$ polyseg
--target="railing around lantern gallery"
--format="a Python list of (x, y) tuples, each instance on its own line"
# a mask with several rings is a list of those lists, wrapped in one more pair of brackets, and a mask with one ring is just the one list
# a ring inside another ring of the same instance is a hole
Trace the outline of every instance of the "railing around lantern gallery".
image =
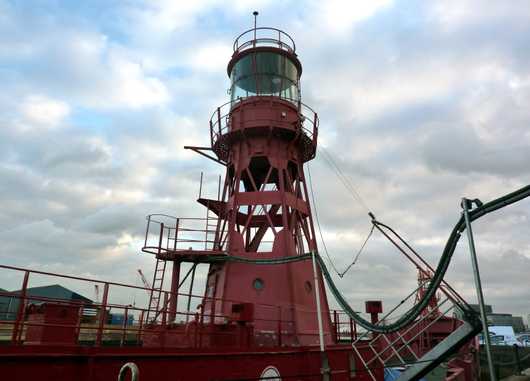
[[(200, 348), (213, 346), (223, 340), (230, 342), (243, 336), (229, 329), (241, 326), (241, 318), (237, 313), (242, 303), (234, 300), (221, 299), (189, 293), (173, 293), (163, 290), (162, 310), (150, 315), (159, 317), (156, 321), (146, 321), (150, 310), (148, 296), (152, 289), (144, 287), (81, 277), (64, 275), (9, 266), (0, 265), (0, 278), (13, 284), (17, 279), (21, 282), (19, 291), (0, 291), (0, 298), (7, 302), (0, 312), (0, 345), (64, 344), (83, 346), (169, 346), (185, 348)], [(263, 347), (296, 345), (294, 315), (307, 319), (316, 319), (316, 310), (263, 304), (254, 304), (252, 321), (248, 321), (250, 326), (259, 324), (260, 330), (254, 330), (254, 345)], [(343, 318), (342, 311), (331, 311), (332, 331), (328, 334), (342, 341), (352, 341), (357, 338), (355, 324)], [(36, 287), (46, 284), (61, 285), (75, 291), (76, 299), (68, 299), (38, 295)], [(102, 290), (101, 301), (93, 301), (80, 295), (94, 291), (95, 284)], [(221, 302), (233, 311), (227, 314), (219, 311)], [(175, 296), (175, 309), (170, 311), (168, 300)], [(314, 341), (318, 340), (318, 332), (305, 334)], [(189, 297), (192, 304), (187, 303)]]
[(257, 47), (274, 47), (293, 53), (296, 51), (295, 43), (291, 36), (284, 32), (278, 29), (269, 27), (256, 27), (248, 30), (239, 35), (235, 40), (233, 46), (234, 52), (238, 52)]
[[(230, 117), (232, 109), (250, 98), (244, 98), (228, 102), (218, 107), (213, 113), (210, 119), (210, 126), (211, 144), (213, 148), (220, 138), (230, 131)], [(308, 106), (303, 103), (299, 102), (299, 107), (298, 112), (300, 116), (301, 126), (302, 131), (312, 142), (315, 146), (318, 135), (319, 118), (316, 112)], [(272, 99), (284, 100), (289, 102), (298, 104), (298, 101), (290, 99), (282, 98), (275, 96), (266, 96)], [(267, 119), (263, 119), (262, 121), (265, 126), (270, 125), (275, 121)], [(259, 98), (267, 98), (262, 96)]]

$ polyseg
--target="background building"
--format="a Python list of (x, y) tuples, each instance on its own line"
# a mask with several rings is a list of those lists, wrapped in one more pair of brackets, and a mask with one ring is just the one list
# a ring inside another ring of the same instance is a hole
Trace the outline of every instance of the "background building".
[[(491, 305), (485, 305), (486, 314), (487, 316), (488, 324), (492, 326), (509, 326), (513, 327), (514, 331), (517, 333), (525, 331), (525, 327), (522, 316), (514, 316), (508, 313), (499, 313), (493, 312), (493, 309)], [(470, 304), (470, 308), (471, 307), (478, 313), (480, 312), (478, 304)], [(462, 318), (460, 310), (457, 313), (457, 317)]]
[(1, 288), (0, 289), (0, 293), (3, 295), (0, 295), (0, 320), (7, 320), (6, 313), (7, 312), (9, 308), (9, 304), (12, 298), (8, 296), (4, 295), (10, 292), (6, 290)]
[[(48, 299), (55, 300), (74, 301), (82, 304), (89, 305), (93, 304), (92, 300), (85, 297), (58, 284), (53, 285), (28, 288), (26, 292), (27, 296), (37, 298), (35, 299), (29, 299), (27, 304), (42, 304)], [(0, 290), (4, 293), (8, 292), (11, 296), (5, 295), (0, 297), (0, 320), (14, 320), (18, 310), (19, 302), (20, 302), (17, 296), (20, 294), (20, 290), (9, 292), (5, 290)]]

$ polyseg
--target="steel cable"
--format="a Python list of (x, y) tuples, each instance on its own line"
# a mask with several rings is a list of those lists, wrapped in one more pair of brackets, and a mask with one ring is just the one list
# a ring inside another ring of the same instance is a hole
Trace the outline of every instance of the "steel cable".
[(330, 255), (329, 255), (325, 241), (323, 235), (319, 219), (318, 211), (317, 211), (312, 182), (311, 173), (309, 164), (308, 163), (307, 167), (309, 183), (309, 187), (311, 194), (311, 199), (313, 206), (314, 213), (320, 237), (324, 251), (330, 264), (333, 268), (336, 273), (340, 274), (337, 268), (332, 260)]
[(342, 278), (350, 269), (357, 261), (359, 257), (371, 236), (372, 236), (375, 225), (372, 225), (367, 237), (364, 241), (354, 258), (353, 262), (349, 265), (347, 267), (343, 272), (339, 272), (332, 259), (328, 251), (327, 246), (324, 239), (317, 209), (316, 204), (312, 183), (311, 173), (309, 165), (307, 166), (308, 172), (309, 186), (314, 213), (322, 245), (328, 261), (337, 275)]
[(372, 225), (368, 235), (361, 246), (359, 250), (354, 258), (353, 262), (341, 273), (338, 273), (339, 277), (344, 277), (344, 276), (350, 269), (353, 265), (355, 265), (362, 252), (371, 236), (372, 236), (375, 226), (376, 225)]
[(321, 145), (319, 147), (324, 155), (322, 156), (335, 173), (339, 179), (350, 193), (366, 210), (366, 211), (370, 212), (370, 209), (367, 204), (357, 191), (347, 176), (343, 172), (337, 164), (330, 153)]

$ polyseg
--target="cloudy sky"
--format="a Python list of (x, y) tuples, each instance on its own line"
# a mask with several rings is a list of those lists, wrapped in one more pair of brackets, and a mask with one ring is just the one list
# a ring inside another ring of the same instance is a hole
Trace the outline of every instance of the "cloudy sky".
[[(208, 115), (227, 99), (226, 66), (234, 37), (251, 26), (253, 9), (260, 10), (259, 24), (282, 28), (294, 37), (303, 66), (302, 91), (304, 102), (318, 111), (320, 118), (320, 144), (330, 153), (374, 214), (403, 234), (434, 265), (459, 213), (461, 196), (489, 200), (530, 183), (530, 4), (526, 1), (306, 1), (119, 1), (0, 1), (0, 219), (0, 263), (140, 284), (135, 270), (141, 267), (150, 278), (153, 268), (153, 258), (139, 253), (147, 214), (158, 212), (182, 216), (204, 216), (204, 210), (193, 202), (198, 193), (200, 172), (204, 171), (206, 195), (215, 195), (221, 167), (181, 148), (187, 144), (208, 145)], [(499, 312), (530, 314), (530, 199), (475, 223), (477, 246), (487, 301)], [(310, 165), (324, 238), (336, 266), (341, 269), (350, 263), (371, 226), (365, 210), (345, 189), (321, 154)], [(376, 233), (355, 266), (338, 284), (355, 308), (362, 309), (364, 300), (382, 298), (388, 308), (415, 287), (415, 270)], [(462, 240), (447, 278), (469, 301), (475, 301), (467, 244)], [(17, 289), (21, 278), (3, 270), (0, 288)], [(33, 284), (45, 284), (49, 279), (32, 279)]]

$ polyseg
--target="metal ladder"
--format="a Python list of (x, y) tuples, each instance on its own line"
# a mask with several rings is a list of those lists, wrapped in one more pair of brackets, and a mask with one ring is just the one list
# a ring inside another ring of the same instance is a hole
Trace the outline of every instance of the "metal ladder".
[(149, 322), (150, 315), (154, 314), (152, 320), (156, 320), (159, 314), (160, 301), (162, 293), (162, 290), (167, 261), (157, 258), (156, 263), (155, 270), (153, 276), (152, 288), (151, 290), (149, 304), (149, 309), (147, 313), (146, 321)]
[(212, 250), (215, 245), (215, 239), (217, 232), (218, 224), (220, 220), (215, 215), (211, 215), (210, 207), (208, 202), (206, 208), (205, 234), (204, 250), (208, 250), (208, 246), (211, 245)]

